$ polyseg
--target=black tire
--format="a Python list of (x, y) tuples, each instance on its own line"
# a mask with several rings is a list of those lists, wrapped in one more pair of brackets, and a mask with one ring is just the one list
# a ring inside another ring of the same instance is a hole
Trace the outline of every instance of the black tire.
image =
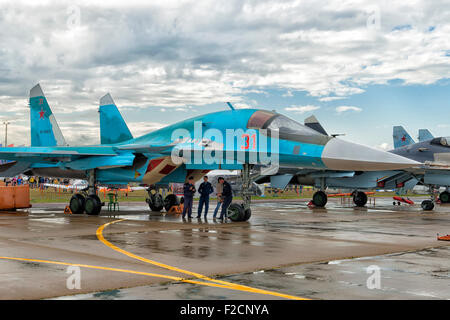
[(84, 212), (85, 208), (85, 201), (86, 201), (83, 195), (79, 194), (76, 194), (71, 197), (69, 204), (70, 209), (73, 214), (81, 214)]
[(396, 202), (394, 200), (393, 203), (394, 207), (396, 204)]
[(147, 202), (148, 202), (150, 209), (155, 212), (160, 212), (164, 207), (164, 202), (161, 194), (157, 193), (151, 195)]
[(447, 191), (443, 191), (445, 192), (440, 193), (439, 198), (442, 204), (443, 203), (449, 203), (450, 201), (450, 193)]
[(360, 191), (356, 191), (353, 196), (353, 201), (357, 207), (364, 207), (366, 204), (368, 199), (367, 196), (364, 192)]
[(102, 205), (100, 198), (96, 195), (90, 195), (86, 198), (85, 205), (85, 210), (88, 215), (97, 215), (100, 213)]
[(313, 203), (316, 207), (325, 207), (325, 206), (327, 202), (327, 196), (325, 192), (321, 191), (318, 191), (314, 193), (312, 201)]
[(233, 203), (228, 207), (227, 212), (227, 217), (234, 222), (244, 221), (244, 210), (242, 205), (241, 204)]
[(424, 211), (429, 211), (433, 210), (434, 206), (434, 203), (430, 200), (424, 200), (423, 202), (422, 200), (421, 206)]
[(246, 210), (244, 210), (244, 220), (242, 221), (248, 221), (250, 219), (251, 215), (251, 210), (250, 208)]
[(180, 205), (178, 204), (180, 203), (178, 197), (174, 194), (170, 194), (166, 196), (164, 200), (164, 207), (166, 211), (167, 211), (171, 210), (169, 209), (176, 205)]

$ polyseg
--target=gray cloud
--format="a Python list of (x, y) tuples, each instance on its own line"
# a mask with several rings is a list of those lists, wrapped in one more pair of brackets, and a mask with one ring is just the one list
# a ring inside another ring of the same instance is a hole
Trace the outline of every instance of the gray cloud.
[[(293, 91), (302, 90), (326, 102), (362, 92), (367, 85), (384, 83), (393, 79), (401, 79), (407, 84), (429, 84), (441, 79), (450, 77), (450, 38), (450, 10), (448, 3), (427, 1), (403, 2), (381, 1), (374, 8), (371, 1), (237, 1), (215, 2), (199, 1), (167, 1), (157, 4), (134, 1), (104, 3), (47, 1), (40, 5), (33, 2), (0, 3), (0, 62), (0, 116), (9, 117), (13, 114), (28, 114), (27, 101), (28, 90), (37, 82), (41, 82), (62, 127), (66, 128), (74, 117), (87, 120), (95, 126), (98, 122), (96, 110), (99, 97), (109, 91), (124, 106), (155, 111), (161, 108), (182, 108), (226, 101), (233, 101), (245, 104), (244, 94), (250, 90), (264, 90), (268, 88), (279, 88)], [(378, 30), (367, 29), (367, 21), (374, 9), (379, 10), (380, 26)], [(74, 5), (80, 10), (80, 25), (73, 27), (67, 25), (72, 16), (68, 9)], [(84, 139), (94, 141), (94, 128), (82, 137), (74, 133), (63, 130), (70, 140)], [(21, 134), (17, 136), (18, 143), (26, 143)]]

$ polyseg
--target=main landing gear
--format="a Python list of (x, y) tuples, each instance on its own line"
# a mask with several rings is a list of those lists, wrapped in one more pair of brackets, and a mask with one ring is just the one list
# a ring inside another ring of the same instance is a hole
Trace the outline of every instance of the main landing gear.
[[(324, 207), (327, 203), (327, 195), (324, 191), (320, 190), (321, 191), (318, 191), (313, 194), (312, 203), (315, 207), (320, 207), (320, 208)], [(351, 194), (353, 195), (353, 200), (354, 204), (358, 207), (363, 207), (367, 204), (368, 198), (365, 192), (359, 191), (355, 191)]]
[(95, 170), (91, 170), (88, 175), (88, 188), (81, 193), (77, 193), (71, 197), (69, 205), (70, 209), (73, 214), (81, 214), (84, 212), (89, 215), (98, 215), (100, 212), (103, 204), (100, 199), (96, 194), (95, 177)]
[(249, 220), (251, 216), (251, 211), (250, 207), (252, 191), (251, 193), (250, 188), (251, 184), (250, 173), (250, 164), (243, 164), (243, 170), (241, 170), (242, 188), (242, 194), (243, 204), (233, 203), (229, 206), (227, 211), (227, 215), (229, 219), (235, 222), (240, 222)]
[(176, 206), (180, 204), (180, 199), (174, 194), (168, 194), (164, 199), (163, 197), (158, 191), (158, 189), (153, 186), (147, 189), (148, 195), (149, 197), (145, 200), (148, 204), (151, 211), (155, 212), (159, 212), (164, 208), (167, 212), (174, 206)]

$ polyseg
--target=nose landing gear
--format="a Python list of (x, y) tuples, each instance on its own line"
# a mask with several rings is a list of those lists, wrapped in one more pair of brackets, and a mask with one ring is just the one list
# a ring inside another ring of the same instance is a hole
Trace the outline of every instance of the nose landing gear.
[(242, 204), (234, 203), (230, 204), (227, 211), (227, 217), (232, 221), (237, 222), (241, 222), (249, 220), (251, 216), (251, 210), (250, 206), (252, 193), (250, 190), (251, 183), (250, 174), (250, 164), (243, 164), (243, 170), (241, 170), (242, 188), (242, 196), (243, 202)]
[(434, 198), (435, 200), (434, 193), (434, 188), (433, 186), (429, 186), (429, 191), (431, 198), (430, 200), (426, 200), (422, 201), (421, 206), (424, 211), (430, 211), (434, 209)]

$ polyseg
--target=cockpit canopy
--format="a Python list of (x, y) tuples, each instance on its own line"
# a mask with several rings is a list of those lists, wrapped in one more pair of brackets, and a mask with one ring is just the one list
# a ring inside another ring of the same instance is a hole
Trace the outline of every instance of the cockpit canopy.
[(431, 140), (431, 144), (440, 145), (446, 147), (450, 147), (450, 137), (439, 137)]
[(323, 145), (331, 138), (320, 133), (281, 114), (263, 110), (258, 110), (250, 118), (247, 124), (247, 129), (267, 129), (269, 135), (272, 130), (279, 130), (279, 138), (282, 139), (295, 141), (309, 143), (319, 144)]

